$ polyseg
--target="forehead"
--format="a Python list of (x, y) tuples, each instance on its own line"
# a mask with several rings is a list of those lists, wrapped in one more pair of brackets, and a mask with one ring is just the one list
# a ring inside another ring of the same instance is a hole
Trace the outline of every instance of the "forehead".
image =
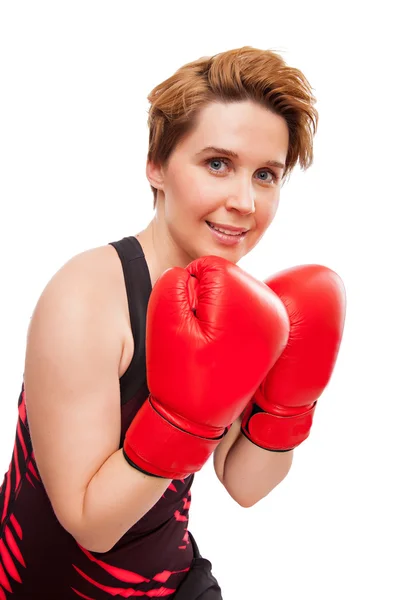
[(229, 103), (215, 102), (211, 103), (202, 108), (198, 115), (195, 126), (183, 142), (183, 148), (198, 151), (207, 146), (214, 146), (228, 148), (240, 154), (246, 146), (258, 150), (269, 148), (279, 155), (270, 158), (285, 159), (287, 151), (289, 138), (288, 128), (284, 118), (273, 113), (264, 107), (251, 101), (242, 101)]

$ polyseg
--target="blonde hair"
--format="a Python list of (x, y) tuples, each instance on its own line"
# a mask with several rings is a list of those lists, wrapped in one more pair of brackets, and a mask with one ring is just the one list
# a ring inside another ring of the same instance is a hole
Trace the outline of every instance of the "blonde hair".
[[(242, 48), (223, 52), (211, 57), (204, 57), (183, 66), (169, 78), (154, 88), (148, 96), (150, 106), (148, 119), (149, 133), (148, 159), (158, 166), (166, 165), (172, 152), (180, 140), (194, 128), (198, 114), (205, 105), (211, 102), (233, 102), (252, 100), (285, 119), (289, 133), (289, 144), (283, 179), (287, 179), (297, 163), (305, 170), (313, 163), (313, 137), (316, 133), (318, 122), (318, 113), (314, 106), (316, 99), (312, 94), (309, 82), (300, 70), (288, 66), (280, 55), (271, 50), (261, 50), (246, 46)], [(155, 206), (158, 191), (152, 186)]]

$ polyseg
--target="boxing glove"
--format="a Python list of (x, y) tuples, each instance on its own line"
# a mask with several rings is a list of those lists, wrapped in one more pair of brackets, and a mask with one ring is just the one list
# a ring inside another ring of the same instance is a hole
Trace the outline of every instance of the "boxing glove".
[(233, 421), (239, 417), (268, 371), (284, 348), (288, 337), (289, 323), (285, 308), (275, 294), (260, 281), (256, 280), (232, 263), (220, 257), (206, 256), (196, 260), (184, 268), (169, 268), (155, 284), (149, 299), (146, 329), (146, 346), (147, 379), (150, 394), (132, 421), (124, 440), (123, 453), (129, 464), (147, 474), (171, 479), (184, 478), (202, 467), (228, 430)]
[(327, 385), (332, 374), (338, 353), (344, 326), (346, 301), (343, 283), (337, 274), (324, 266), (316, 265), (303, 265), (286, 270), (267, 280), (266, 285), (277, 294), (286, 308), (290, 323), (290, 331), (288, 341), (285, 349), (264, 379), (243, 414), (241, 432), (253, 443), (265, 449), (276, 451), (287, 451), (296, 447), (308, 437), (311, 428), (317, 400)]

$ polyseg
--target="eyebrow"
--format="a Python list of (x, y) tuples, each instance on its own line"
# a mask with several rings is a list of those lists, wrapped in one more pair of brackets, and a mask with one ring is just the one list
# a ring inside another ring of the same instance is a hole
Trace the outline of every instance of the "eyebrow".
[[(234, 158), (239, 158), (238, 154), (232, 150), (211, 146), (207, 146), (195, 155), (203, 154), (203, 153), (211, 151), (218, 155), (225, 155)], [(273, 166), (278, 168), (285, 169), (285, 165), (279, 161), (273, 160), (269, 160), (262, 163), (269, 166)]]

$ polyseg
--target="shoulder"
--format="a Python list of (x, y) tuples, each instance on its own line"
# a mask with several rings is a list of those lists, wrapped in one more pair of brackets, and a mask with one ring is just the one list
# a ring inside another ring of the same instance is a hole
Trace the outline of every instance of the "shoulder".
[(71, 299), (76, 297), (83, 302), (92, 300), (94, 305), (105, 308), (109, 306), (115, 309), (115, 302), (120, 303), (122, 292), (124, 288), (124, 280), (121, 262), (115, 249), (111, 246), (102, 246), (89, 249), (70, 258), (55, 274), (51, 279), (44, 290), (44, 294), (54, 292), (61, 293), (67, 289)]
[[(91, 281), (95, 281), (106, 290), (110, 283), (118, 284), (123, 276), (121, 261), (115, 248), (111, 245), (104, 245), (86, 250), (70, 258), (60, 269), (56, 274), (61, 273), (68, 272), (78, 277), (82, 274), (89, 277)], [(112, 293), (114, 286), (108, 291)]]
[(114, 247), (110, 245), (105, 245), (86, 250), (70, 258), (52, 277), (43, 292), (36, 309), (43, 303), (48, 309), (57, 305), (61, 302), (65, 302), (78, 313), (84, 313), (87, 317), (92, 314), (94, 318), (105, 321), (110, 329), (120, 338), (121, 344), (120, 378), (129, 365), (133, 355), (134, 343), (130, 323), (129, 309), (122, 266), (119, 256)]

